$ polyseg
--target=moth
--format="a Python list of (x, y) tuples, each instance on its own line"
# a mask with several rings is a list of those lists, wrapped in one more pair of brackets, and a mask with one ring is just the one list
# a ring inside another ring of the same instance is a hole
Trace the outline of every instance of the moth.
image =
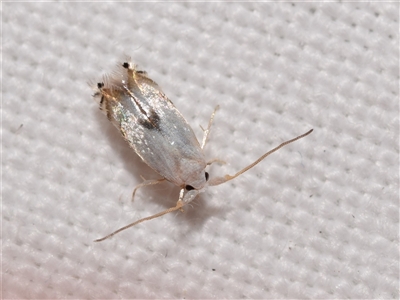
[(234, 174), (211, 178), (205, 168), (217, 160), (207, 161), (204, 155), (203, 150), (206, 144), (217, 107), (212, 114), (200, 144), (190, 126), (181, 114), (153, 80), (148, 77), (145, 71), (138, 70), (134, 64), (125, 61), (120, 70), (105, 78), (103, 82), (97, 83), (97, 90), (94, 96), (99, 100), (100, 108), (111, 122), (120, 132), (127, 143), (145, 163), (161, 176), (160, 179), (144, 181), (135, 188), (133, 194), (141, 187), (153, 185), (166, 180), (180, 187), (179, 197), (175, 206), (145, 218), (136, 221), (125, 226), (102, 238), (95, 240), (97, 242), (105, 240), (122, 231), (145, 221), (153, 219), (177, 210), (182, 210), (184, 206), (192, 201), (209, 186), (216, 186), (236, 178), (259, 163), (269, 155), (288, 144), (304, 137), (311, 133), (313, 129), (299, 136), (281, 144), (263, 155), (251, 164)]

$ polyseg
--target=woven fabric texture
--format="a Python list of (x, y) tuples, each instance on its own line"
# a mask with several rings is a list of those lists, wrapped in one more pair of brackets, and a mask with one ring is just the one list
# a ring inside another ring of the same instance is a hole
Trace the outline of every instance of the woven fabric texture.
[[(21, 3), (2, 3), (2, 299), (48, 299), (219, 298), (399, 298), (399, 3), (140, 3), (77, 3), (73, 2)], [(93, 241), (135, 220), (174, 206), (178, 198), (179, 188), (166, 183), (140, 189), (132, 203), (132, 190), (143, 179), (159, 178), (129, 147), (92, 99), (93, 86), (128, 58), (160, 85), (200, 138), (214, 107), (220, 104), (205, 152), (207, 158), (225, 160), (225, 165), (213, 164), (209, 169), (210, 177), (235, 173), (275, 146), (313, 128), (313, 134), (282, 149), (233, 181), (210, 188), (185, 209), (139, 225), (100, 243)]]

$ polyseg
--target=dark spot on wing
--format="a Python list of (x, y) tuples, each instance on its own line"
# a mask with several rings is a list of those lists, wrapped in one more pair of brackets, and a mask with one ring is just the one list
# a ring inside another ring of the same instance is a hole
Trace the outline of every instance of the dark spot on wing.
[(137, 121), (139, 121), (139, 124), (143, 125), (144, 127), (150, 130), (159, 130), (160, 128), (160, 118), (158, 114), (153, 110), (151, 110), (149, 115), (146, 114), (147, 118), (141, 118)]

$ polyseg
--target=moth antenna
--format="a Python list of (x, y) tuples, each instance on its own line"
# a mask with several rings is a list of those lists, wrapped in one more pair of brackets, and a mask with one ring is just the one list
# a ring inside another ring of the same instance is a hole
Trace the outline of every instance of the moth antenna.
[(176, 206), (163, 211), (148, 217), (143, 218), (120, 228), (112, 233), (102, 238), (94, 240), (94, 242), (100, 242), (105, 240), (113, 236), (118, 233), (136, 225), (145, 221), (147, 221), (164, 215), (177, 210), (181, 210), (185, 203), (179, 200), (176, 205)]
[(208, 184), (211, 186), (219, 185), (223, 183), (231, 180), (235, 178), (252, 168), (268, 156), (283, 147), (291, 143), (308, 135), (314, 130), (312, 129), (307, 132), (290, 140), (284, 142), (278, 146), (261, 156), (261, 157), (251, 164), (247, 166), (235, 174), (233, 175), (225, 175), (224, 177), (216, 178)]

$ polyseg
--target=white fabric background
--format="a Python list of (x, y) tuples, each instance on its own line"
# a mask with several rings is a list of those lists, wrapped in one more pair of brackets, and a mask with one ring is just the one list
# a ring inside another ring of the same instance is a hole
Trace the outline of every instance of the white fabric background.
[[(13, 298), (206, 298), (399, 298), (399, 67), (399, 3), (96, 3), (3, 3), (2, 112), (2, 298)], [(282, 149), (234, 181), (209, 189), (182, 213), (174, 213), (140, 225), (101, 243), (93, 241), (134, 220), (174, 206), (179, 190), (168, 183), (140, 190), (132, 203), (130, 194), (142, 178), (158, 178), (132, 151), (100, 111), (91, 96), (93, 92), (87, 83), (99, 81), (127, 56), (148, 72), (180, 110), (199, 137), (214, 107), (220, 104), (206, 152), (208, 158), (220, 158), (227, 162), (225, 166), (212, 165), (210, 175), (233, 173), (283, 141), (315, 128), (310, 136)]]

